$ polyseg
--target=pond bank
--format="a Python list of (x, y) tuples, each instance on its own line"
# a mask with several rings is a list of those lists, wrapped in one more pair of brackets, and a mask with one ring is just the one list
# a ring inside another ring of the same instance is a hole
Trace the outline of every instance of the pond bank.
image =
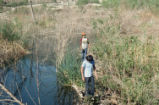
[(22, 47), (21, 45), (15, 42), (9, 42), (6, 40), (2, 40), (4, 39), (0, 38), (0, 68), (4, 68), (6, 66), (4, 65), (9, 65), (11, 62), (16, 61), (25, 55), (31, 54), (30, 53), (30, 52)]

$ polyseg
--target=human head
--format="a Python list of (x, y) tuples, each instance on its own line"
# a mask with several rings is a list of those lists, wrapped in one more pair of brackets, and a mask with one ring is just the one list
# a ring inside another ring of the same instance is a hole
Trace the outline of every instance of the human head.
[(86, 34), (86, 33), (82, 32), (82, 37), (87, 35)]
[(92, 62), (93, 60), (93, 56), (92, 55), (88, 55), (86, 58), (87, 61)]

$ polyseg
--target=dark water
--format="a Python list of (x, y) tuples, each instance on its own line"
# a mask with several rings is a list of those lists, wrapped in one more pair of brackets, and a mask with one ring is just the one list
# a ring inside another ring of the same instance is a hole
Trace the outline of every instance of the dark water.
[[(20, 101), (21, 99), (23, 103), (27, 103), (27, 105), (58, 105), (57, 98), (57, 81), (56, 72), (56, 68), (53, 66), (38, 64), (38, 66), (36, 62), (33, 62), (31, 65), (31, 61), (29, 58), (25, 58), (19, 61), (18, 60), (16, 67), (8, 68), (8, 72), (4, 74), (6, 75), (5, 76), (3, 80), (5, 87), (11, 91)], [(37, 88), (38, 87), (40, 88)]]
[[(13, 66), (8, 68), (5, 71), (7, 72), (2, 72), (5, 70), (0, 70), (0, 72), (3, 77), (0, 78), (0, 82), (2, 82), (9, 91), (21, 101), (25, 104), (30, 105), (73, 105), (80, 100), (78, 100), (78, 96), (75, 90), (69, 86), (63, 86), (57, 85), (56, 67), (45, 64), (41, 64), (35, 61), (33, 61), (29, 58), (31, 57), (24, 57), (24, 58), (18, 61), (16, 65)], [(3, 95), (0, 95), (0, 99), (10, 99), (10, 97), (4, 92), (3, 91)], [(10, 104), (17, 105), (16, 103), (11, 103), (7, 102), (7, 104), (12, 105)], [(4, 105), (4, 102), (0, 102), (0, 105)], [(1, 89), (0, 92), (1, 94)]]

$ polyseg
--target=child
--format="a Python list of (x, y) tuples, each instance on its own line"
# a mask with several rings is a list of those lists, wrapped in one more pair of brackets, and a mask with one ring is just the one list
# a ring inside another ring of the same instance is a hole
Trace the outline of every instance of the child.
[[(94, 87), (95, 88), (94, 84), (94, 80), (93, 71), (94, 69), (95, 76), (97, 80), (97, 76), (95, 64), (93, 58), (93, 56), (92, 55), (88, 55), (82, 64), (81, 69), (82, 80), (85, 81), (85, 92), (86, 96), (90, 95), (94, 96), (94, 89), (95, 91)], [(90, 90), (89, 92), (89, 88), (91, 88)]]

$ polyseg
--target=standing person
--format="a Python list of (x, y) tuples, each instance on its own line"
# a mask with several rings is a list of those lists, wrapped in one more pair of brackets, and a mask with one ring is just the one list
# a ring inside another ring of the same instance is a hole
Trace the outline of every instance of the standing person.
[(98, 77), (97, 76), (95, 64), (93, 58), (93, 56), (92, 55), (88, 55), (82, 64), (81, 69), (82, 80), (85, 81), (85, 92), (86, 96), (91, 95), (93, 96), (94, 95), (95, 87), (94, 80), (93, 71), (94, 69), (94, 73), (97, 80)]
[(82, 60), (83, 62), (86, 57), (87, 55), (87, 52), (89, 44), (88, 38), (87, 38), (85, 33), (83, 31), (82, 33), (82, 38), (80, 40), (80, 47), (82, 51)]

